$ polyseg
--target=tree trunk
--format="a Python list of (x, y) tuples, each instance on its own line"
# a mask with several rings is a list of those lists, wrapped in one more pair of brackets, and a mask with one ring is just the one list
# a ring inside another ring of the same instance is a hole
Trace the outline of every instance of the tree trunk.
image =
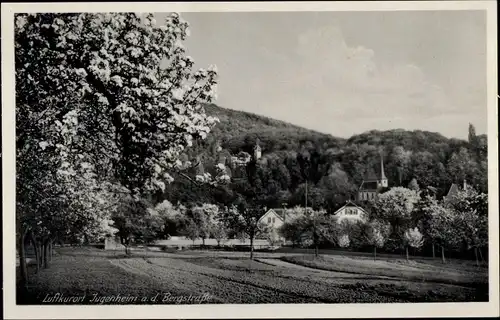
[(316, 244), (315, 243), (315, 248), (314, 253), (315, 251), (315, 257), (318, 257), (319, 255), (318, 245)]
[(51, 239), (49, 243), (49, 260), (52, 261), (53, 255), (53, 240)]
[(444, 248), (445, 247), (441, 246), (442, 260), (443, 265), (445, 263), (446, 263), (445, 257)]
[(45, 240), (45, 243), (43, 244), (44, 256), (44, 262), (43, 260), (44, 267), (46, 270), (49, 266), (49, 245), (48, 240)]
[(374, 246), (374, 260), (376, 260), (376, 246)]
[(36, 272), (37, 274), (40, 270), (40, 255), (38, 242), (37, 242), (35, 237), (31, 231), (29, 234), (30, 241), (32, 244), (35, 256)]
[(37, 242), (39, 241), (34, 240), (35, 244), (35, 254), (36, 258), (37, 274), (40, 270), (42, 265), (42, 252), (40, 243)]
[(202, 238), (202, 244), (204, 248), (205, 245), (205, 238)]
[(250, 238), (250, 259), (253, 260), (253, 256), (254, 250), (253, 246), (254, 238), (252, 235)]
[(409, 261), (409, 253), (408, 246), (406, 246), (406, 260)]
[(483, 257), (481, 248), (478, 248), (479, 254), (481, 261), (482, 262), (483, 262), (484, 264), (485, 260)]
[(432, 244), (432, 254), (433, 260), (435, 257), (435, 246), (433, 242)]
[(40, 259), (39, 264), (40, 262), (40, 268), (43, 268), (44, 264), (43, 265), (44, 261), (44, 256), (45, 252), (44, 248), (45, 250), (43, 243), (43, 239), (42, 239), (39, 245)]
[(19, 245), (18, 254), (19, 252), (20, 270), (21, 284), (23, 287), (27, 284), (28, 280), (27, 266), (26, 262), (25, 245), (25, 241), (27, 233), (27, 231), (22, 231), (19, 240), (18, 247)]
[(474, 246), (474, 250), (476, 262), (477, 267), (479, 267), (478, 251), (476, 246), (475, 248)]

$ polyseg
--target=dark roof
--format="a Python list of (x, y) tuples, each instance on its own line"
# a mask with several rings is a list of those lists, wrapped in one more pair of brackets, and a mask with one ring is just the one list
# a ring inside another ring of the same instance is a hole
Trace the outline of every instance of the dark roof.
[(373, 170), (370, 170), (366, 175), (364, 179), (365, 182), (376, 181), (380, 180), (379, 179)]
[(374, 191), (378, 190), (378, 185), (376, 181), (368, 181), (364, 180), (360, 188), (360, 191), (369, 191), (373, 190)]

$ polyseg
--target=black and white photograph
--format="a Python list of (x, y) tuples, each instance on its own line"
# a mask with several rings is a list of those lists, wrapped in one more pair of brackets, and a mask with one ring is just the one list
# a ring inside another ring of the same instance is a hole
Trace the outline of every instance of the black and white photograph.
[[(201, 4), (198, 12), (193, 4), (108, 4), (106, 11), (97, 3), (82, 7), (2, 4), (2, 84), (2, 93), (11, 97), (2, 102), (2, 148), (4, 241), (4, 286), (8, 278), (12, 287), (3, 293), (16, 310), (31, 307), (108, 307), (109, 313), (126, 305), (135, 308), (212, 305), (214, 311), (227, 305), (291, 308), (305, 305), (311, 309), (333, 307), (322, 314), (337, 318), (334, 307), (394, 308), (434, 306), (436, 312), (498, 313), (498, 187), (496, 59), (496, 38), (489, 33), (496, 24), (496, 3), (492, 1), (463, 1), (456, 11), (452, 1), (436, 1), (420, 11), (415, 3), (407, 11), (401, 2), (367, 3), (321, 10), (318, 3), (308, 9), (307, 3), (266, 9), (266, 3), (233, 3), (223, 10), (224, 4)], [(252, 314), (234, 309), (224, 317), (244, 317)], [(214, 316), (208, 308), (195, 318)], [(76, 309), (63, 317), (82, 316)], [(30, 311), (33, 317), (43, 317), (45, 313)]]

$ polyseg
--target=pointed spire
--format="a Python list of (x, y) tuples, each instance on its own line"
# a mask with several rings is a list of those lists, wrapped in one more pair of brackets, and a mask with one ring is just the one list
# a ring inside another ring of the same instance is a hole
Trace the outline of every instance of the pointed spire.
[(381, 159), (381, 180), (383, 180), (387, 179), (385, 175), (384, 166), (383, 160), (383, 156), (382, 152), (380, 153)]

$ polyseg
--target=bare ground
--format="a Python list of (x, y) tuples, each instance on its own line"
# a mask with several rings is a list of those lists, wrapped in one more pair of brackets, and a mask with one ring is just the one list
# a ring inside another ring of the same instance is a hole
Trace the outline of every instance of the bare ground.
[[(198, 252), (172, 253), (153, 252), (135, 253), (129, 258), (118, 252), (108, 252), (96, 249), (61, 248), (49, 268), (31, 276), (28, 288), (18, 291), (18, 304), (41, 304), (47, 295), (52, 295), (58, 292), (64, 295), (86, 295), (85, 303), (89, 303), (94, 293), (103, 296), (130, 295), (138, 297), (136, 303), (179, 303), (171, 300), (162, 301), (161, 297), (167, 295), (184, 297), (205, 295), (210, 297), (206, 303), (369, 303), (447, 301), (486, 301), (484, 283), (478, 282), (474, 276), (467, 278), (468, 271), (462, 273), (447, 269), (445, 273), (434, 269), (440, 275), (458, 274), (470, 285), (448, 283), (444, 281), (429, 282), (400, 276), (403, 269), (405, 275), (422, 272), (432, 272), (432, 265), (419, 266), (399, 264), (385, 264), (375, 272), (358, 273), (347, 270), (326, 270), (315, 265), (304, 265), (303, 255), (259, 253), (257, 260), (248, 260), (248, 253), (228, 253)], [(364, 263), (361, 259), (352, 258), (357, 268)], [(397, 274), (383, 274), (387, 268), (393, 268)], [(335, 257), (327, 257), (344, 263), (352, 261)], [(153, 296), (160, 297), (155, 301), (150, 301)], [(184, 301), (180, 303), (196, 303)]]

